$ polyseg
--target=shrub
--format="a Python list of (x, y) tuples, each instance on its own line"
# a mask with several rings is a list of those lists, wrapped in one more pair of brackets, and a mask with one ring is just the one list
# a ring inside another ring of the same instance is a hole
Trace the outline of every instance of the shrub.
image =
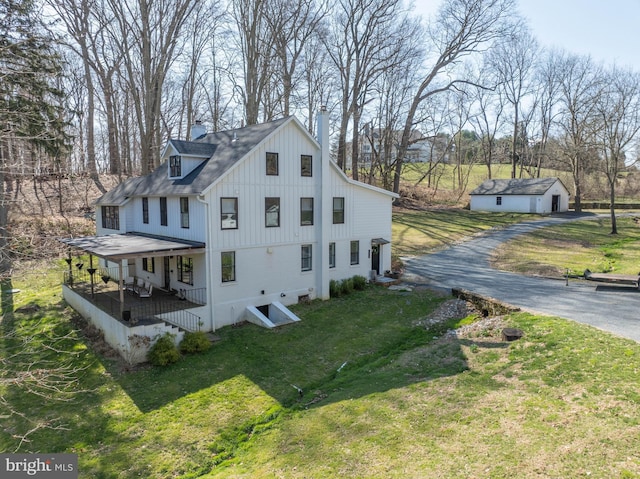
[(184, 353), (195, 353), (205, 351), (211, 347), (211, 344), (207, 338), (204, 332), (199, 331), (197, 332), (189, 332), (185, 333), (184, 337), (180, 345), (180, 351)]
[(180, 357), (180, 353), (174, 342), (173, 335), (168, 333), (158, 339), (156, 343), (150, 348), (147, 358), (153, 365), (160, 366), (164, 366), (178, 361)]
[(359, 275), (355, 275), (352, 279), (353, 283), (353, 286), (355, 290), (364, 290), (366, 285), (366, 278), (363, 276)]
[(341, 285), (339, 281), (334, 280), (330, 280), (330, 285), (329, 283), (330, 291), (330, 297), (339, 297), (341, 294)]
[(354, 289), (354, 283), (352, 278), (350, 278), (342, 280), (341, 285), (341, 290), (342, 294), (346, 295), (351, 293)]

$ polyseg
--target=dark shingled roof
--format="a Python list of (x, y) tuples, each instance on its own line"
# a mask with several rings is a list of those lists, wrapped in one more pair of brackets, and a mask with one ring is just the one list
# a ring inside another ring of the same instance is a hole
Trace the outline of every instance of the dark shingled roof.
[(559, 178), (552, 177), (550, 178), (516, 179), (495, 179), (487, 180), (474, 190), (470, 192), (470, 195), (543, 195)]
[(174, 180), (168, 178), (167, 166), (165, 162), (153, 172), (145, 176), (126, 180), (104, 195), (97, 201), (98, 205), (120, 205), (128, 198), (136, 196), (199, 195), (228, 171), (235, 164), (272, 133), (293, 117), (286, 117), (275, 121), (257, 125), (253, 125), (238, 129), (207, 134), (192, 142), (177, 140), (168, 141), (178, 153), (206, 158), (200, 165), (183, 178)]
[(174, 147), (179, 154), (184, 154), (192, 156), (199, 156), (209, 158), (214, 154), (217, 145), (210, 143), (202, 143), (204, 137), (200, 137), (201, 139), (194, 141), (172, 140), (169, 141)]

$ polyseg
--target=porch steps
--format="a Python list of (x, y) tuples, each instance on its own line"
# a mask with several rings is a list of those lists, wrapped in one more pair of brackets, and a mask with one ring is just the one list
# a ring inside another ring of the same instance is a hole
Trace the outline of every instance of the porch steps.
[(170, 334), (175, 335), (181, 332), (186, 332), (186, 330), (185, 330), (179, 326), (171, 323), (165, 320), (162, 320), (163, 324), (164, 322), (165, 327)]
[(300, 318), (298, 317), (281, 303), (276, 301), (272, 303), (268, 306), (269, 316), (265, 316), (256, 306), (248, 306), (245, 311), (245, 319), (248, 321), (263, 327), (266, 327), (270, 329), (284, 325), (300, 321)]

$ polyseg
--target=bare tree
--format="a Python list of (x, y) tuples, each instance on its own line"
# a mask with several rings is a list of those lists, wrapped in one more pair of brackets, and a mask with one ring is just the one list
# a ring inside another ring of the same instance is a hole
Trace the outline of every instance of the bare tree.
[(101, 183), (98, 175), (96, 159), (95, 134), (95, 126), (96, 122), (95, 113), (95, 106), (96, 90), (94, 84), (93, 74), (98, 64), (92, 54), (92, 43), (93, 35), (91, 10), (95, 8), (93, 0), (49, 0), (48, 4), (56, 11), (63, 22), (67, 32), (76, 43), (75, 45), (69, 45), (78, 55), (82, 62), (86, 92), (86, 106), (84, 117), (85, 121), (82, 127), (86, 132), (86, 166), (92, 179), (101, 192), (105, 193), (106, 189)]
[(332, 63), (321, 39), (322, 33), (317, 36), (312, 37), (305, 45), (303, 57), (303, 63), (304, 81), (303, 94), (305, 95), (307, 115), (305, 121), (308, 131), (313, 135), (314, 129), (316, 112), (323, 106), (329, 106), (332, 96), (332, 92), (338, 90), (336, 83), (335, 77), (332, 73)]
[(608, 181), (610, 200), (611, 234), (618, 234), (615, 211), (616, 187), (619, 173), (625, 168), (625, 161), (629, 152), (629, 147), (638, 140), (638, 134), (640, 130), (640, 76), (634, 72), (621, 70), (614, 67), (606, 73), (603, 79), (605, 85), (599, 95), (596, 108), (599, 126), (596, 131), (600, 153), (601, 165)]
[(471, 170), (475, 162), (477, 142), (477, 137), (475, 132), (467, 129), (473, 120), (472, 103), (473, 98), (464, 90), (456, 89), (446, 92), (450, 99), (449, 108), (447, 113), (449, 128), (453, 138), (453, 152), (452, 157), (454, 164), (453, 189), (458, 192), (458, 199), (462, 197), (467, 186)]
[(472, 120), (480, 136), (479, 155), (487, 168), (487, 175), (488, 179), (492, 179), (492, 166), (495, 160), (495, 150), (496, 136), (502, 125), (503, 120), (504, 102), (504, 98), (496, 91), (499, 80), (493, 73), (493, 68), (486, 67), (479, 74), (478, 85), (483, 81), (490, 87), (478, 86), (474, 86), (477, 113)]
[(559, 129), (559, 144), (562, 157), (570, 169), (574, 185), (575, 211), (581, 211), (582, 189), (584, 171), (594, 145), (594, 133), (597, 99), (603, 86), (601, 67), (595, 64), (589, 57), (567, 54), (559, 54), (558, 59), (559, 76), (558, 101), (558, 115), (556, 119), (556, 125)]
[[(371, 87), (371, 92), (375, 98), (367, 108), (368, 120), (360, 137), (365, 169), (368, 164), (368, 173), (364, 181), (374, 185), (378, 180), (381, 186), (387, 189), (391, 189), (393, 171), (392, 167), (394, 154), (405, 111), (405, 106), (411, 95), (411, 85), (415, 79), (412, 74), (412, 69), (418, 50), (414, 44), (414, 55), (408, 54), (403, 62), (384, 71)], [(416, 138), (424, 139), (422, 132), (415, 131)], [(405, 45), (409, 48), (410, 44)]]
[(289, 116), (291, 112), (291, 102), (297, 79), (298, 69), (303, 53), (308, 42), (318, 35), (318, 29), (327, 12), (327, 5), (324, 1), (318, 4), (315, 0), (269, 0), (266, 18), (271, 32), (270, 35), (273, 40), (273, 50), (279, 65), (279, 75), (274, 76), (281, 82), (281, 110), (283, 116)]
[(542, 52), (542, 59), (538, 61), (534, 76), (535, 87), (533, 92), (532, 111), (532, 120), (535, 125), (535, 132), (530, 130), (530, 136), (534, 143), (532, 155), (532, 166), (536, 173), (531, 176), (539, 177), (543, 164), (549, 163), (548, 146), (557, 111), (556, 104), (558, 100), (558, 67), (556, 55), (546, 52)]
[[(435, 95), (428, 98), (421, 106), (419, 112), (419, 125), (426, 139), (427, 153), (427, 168), (415, 182), (416, 186), (426, 180), (427, 186), (433, 190), (434, 195), (438, 188), (439, 181), (444, 171), (443, 165), (451, 161), (455, 136), (451, 135), (448, 127), (449, 119), (448, 112), (450, 107), (449, 103), (451, 99), (451, 95)], [(390, 166), (395, 168), (395, 157)]]
[(528, 29), (524, 25), (520, 25), (511, 34), (505, 37), (498, 43), (497, 48), (493, 49), (490, 55), (490, 65), (497, 72), (499, 80), (499, 90), (507, 103), (511, 105), (513, 116), (512, 124), (511, 177), (516, 179), (516, 168), (519, 161), (522, 173), (523, 162), (521, 158), (522, 152), (518, 150), (518, 139), (524, 137), (520, 131), (522, 103), (527, 96), (532, 93), (533, 83), (533, 74), (538, 53), (537, 42)]
[(352, 176), (358, 180), (358, 161), (360, 142), (360, 124), (364, 106), (370, 101), (369, 90), (377, 78), (386, 70), (394, 67), (406, 54), (403, 45), (409, 40), (419, 35), (419, 23), (409, 19), (400, 0), (338, 0), (336, 6), (337, 10), (333, 18), (330, 37), (327, 41), (327, 49), (338, 71), (341, 88), (341, 116), (338, 140), (338, 163), (342, 168), (346, 167), (347, 132), (350, 121), (352, 134), (351, 145)]
[(259, 118), (260, 106), (263, 101), (264, 91), (268, 87), (270, 66), (269, 56), (272, 40), (269, 36), (270, 32), (265, 18), (268, 0), (231, 0), (231, 10), (238, 32), (238, 49), (242, 57), (243, 85), (237, 87), (240, 89), (245, 111), (245, 120), (248, 125), (256, 124)]
[(408, 110), (402, 136), (395, 161), (394, 192), (398, 192), (404, 157), (411, 141), (411, 132), (415, 125), (416, 113), (421, 103), (431, 96), (450, 89), (456, 84), (470, 82), (456, 67), (464, 58), (483, 51), (495, 41), (504, 37), (514, 29), (509, 19), (515, 12), (514, 0), (445, 0), (436, 17), (432, 22), (429, 31), (430, 41), (433, 48), (433, 55), (416, 90)]
[(128, 85), (128, 91), (132, 98), (140, 140), (141, 167), (143, 175), (156, 168), (159, 162), (159, 152), (162, 140), (161, 136), (160, 113), (162, 101), (163, 86), (171, 66), (175, 59), (181, 33), (187, 19), (196, 5), (196, 0), (136, 0), (132, 2), (122, 2), (118, 0), (107, 0), (116, 26), (110, 29), (113, 41), (122, 57)]

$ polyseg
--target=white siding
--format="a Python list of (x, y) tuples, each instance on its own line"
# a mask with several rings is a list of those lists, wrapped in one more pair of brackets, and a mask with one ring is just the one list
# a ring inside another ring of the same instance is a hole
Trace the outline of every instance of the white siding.
[[(530, 196), (524, 195), (471, 195), (470, 209), (474, 211), (507, 212), (535, 213), (535, 211), (530, 211)], [(501, 197), (501, 204), (497, 205), (497, 197)]]
[[(265, 244), (282, 244), (301, 241), (308, 241), (314, 238), (314, 226), (300, 226), (300, 197), (314, 197), (314, 217), (318, 219), (319, 199), (315, 184), (316, 172), (320, 160), (318, 147), (306, 137), (295, 133), (296, 126), (290, 123), (282, 132), (259, 146), (247, 159), (236, 166), (212, 192), (208, 199), (212, 207), (212, 229), (214, 233), (213, 239), (217, 247), (223, 248), (238, 247), (246, 247)], [(221, 230), (220, 201), (222, 197), (238, 197), (238, 230)], [(265, 201), (267, 197), (280, 197), (280, 227), (265, 227)], [(275, 176), (266, 176), (266, 152), (278, 153), (279, 165), (279, 174)], [(300, 155), (313, 155), (313, 177), (302, 177), (300, 173)]]
[(149, 213), (149, 224), (143, 223), (143, 211), (142, 207), (143, 201), (140, 197), (134, 199), (127, 204), (128, 216), (132, 218), (131, 222), (127, 225), (127, 231), (131, 231), (194, 241), (206, 242), (205, 206), (194, 196), (189, 196), (189, 228), (182, 228), (180, 218), (180, 197), (167, 197), (167, 226), (160, 225), (160, 197), (148, 197)]
[[(202, 318), (206, 328), (215, 329), (242, 320), (246, 307), (267, 305), (277, 300), (285, 305), (298, 302), (298, 296), (327, 297), (329, 279), (342, 279), (358, 275), (368, 277), (371, 269), (371, 241), (375, 238), (391, 239), (391, 195), (353, 182), (331, 165), (326, 152), (324, 166), (320, 147), (296, 120), (286, 123), (245, 158), (239, 162), (206, 192), (202, 201), (190, 196), (190, 225), (188, 229), (181, 228), (179, 197), (167, 197), (168, 226), (160, 226), (160, 202), (158, 197), (149, 197), (149, 224), (143, 224), (142, 198), (131, 199), (121, 211), (121, 230), (206, 242), (206, 254), (194, 255), (194, 285), (177, 283), (177, 256), (170, 257), (171, 287), (175, 289), (207, 288), (207, 307), (212, 313)], [(142, 258), (136, 259), (129, 272), (156, 285), (164, 285), (164, 264), (162, 256), (155, 260), (155, 273), (142, 272)], [(221, 197), (238, 198), (237, 229), (221, 229)], [(265, 227), (265, 201), (267, 197), (280, 197), (280, 227)], [(235, 251), (236, 281), (222, 283), (221, 253), (225, 251)], [(300, 216), (300, 198), (314, 198), (314, 224), (302, 226)], [(332, 225), (332, 197), (345, 197), (345, 224)], [(279, 173), (276, 177), (266, 175), (266, 152), (278, 153)], [(301, 247), (307, 244), (312, 246), (312, 271), (302, 271)], [(381, 246), (380, 272), (391, 268), (391, 244)], [(301, 177), (301, 155), (312, 155), (312, 177)], [(360, 264), (350, 265), (350, 241), (360, 241)], [(336, 242), (336, 268), (328, 268), (328, 250), (330, 242)]]
[[(336, 243), (336, 267), (323, 274), (321, 261), (328, 262), (328, 244), (322, 241), (322, 204), (333, 205), (331, 200), (323, 202), (321, 196), (321, 152), (316, 143), (300, 132), (297, 125), (291, 122), (261, 145), (247, 158), (226, 175), (207, 195), (206, 200), (211, 206), (208, 216), (211, 225), (208, 245), (213, 322), (215, 329), (242, 320), (245, 307), (267, 305), (277, 300), (286, 305), (297, 303), (299, 296), (308, 295), (312, 299), (318, 297), (322, 282), (328, 283), (330, 279), (343, 279), (357, 274), (368, 277), (371, 266), (371, 239), (381, 237), (391, 240), (391, 196), (351, 183), (330, 167), (330, 195), (345, 197), (345, 225), (324, 225), (330, 230), (329, 241)], [(238, 198), (238, 229), (222, 230), (220, 204), (221, 197)], [(234, 251), (236, 262), (236, 281), (223, 284), (221, 276), (221, 255), (222, 251)], [(280, 197), (280, 227), (265, 227), (265, 197)], [(314, 225), (300, 226), (300, 199), (304, 198), (314, 197)], [(278, 153), (279, 175), (266, 176), (266, 152)], [(312, 245), (312, 271), (301, 271), (301, 248), (305, 244)], [(311, 155), (313, 159), (313, 176), (301, 177), (300, 155)], [(350, 265), (350, 243), (353, 239), (360, 241), (360, 261), (358, 265)], [(385, 244), (382, 248), (381, 269), (390, 269), (391, 247)], [(328, 217), (331, 222), (332, 215), (330, 210)]]
[[(552, 199), (555, 194), (560, 196), (558, 212), (564, 212), (569, 210), (569, 193), (560, 181), (556, 181), (543, 195), (470, 195), (470, 210), (475, 211), (504, 212), (537, 213), (538, 214), (547, 214), (552, 212)], [(501, 197), (501, 204), (497, 205), (497, 197)]]

